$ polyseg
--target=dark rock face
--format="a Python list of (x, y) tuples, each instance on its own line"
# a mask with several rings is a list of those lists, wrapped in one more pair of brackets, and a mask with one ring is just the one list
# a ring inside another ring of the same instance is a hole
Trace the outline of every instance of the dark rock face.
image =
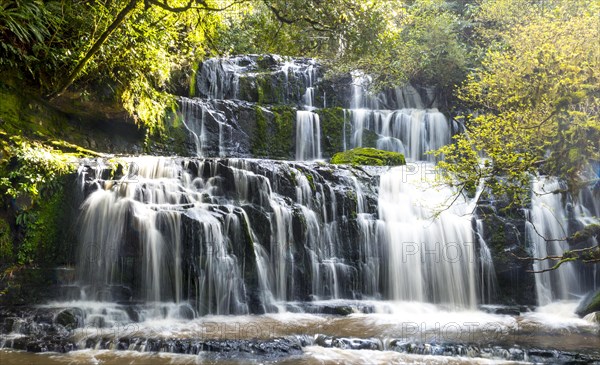
[(317, 81), (323, 74), (323, 69), (314, 59), (304, 58), (285, 58), (275, 55), (246, 55), (227, 58), (209, 59), (200, 65), (197, 75), (197, 96), (208, 99), (234, 99), (263, 104), (296, 104), (301, 102), (306, 88), (316, 85)]
[(592, 291), (587, 294), (580, 302), (575, 312), (578, 316), (583, 317), (590, 313), (600, 311), (600, 290), (595, 290), (597, 291)]
[(531, 273), (532, 265), (530, 261), (516, 259), (519, 257), (529, 257), (525, 229), (526, 219), (522, 211), (515, 211), (507, 213), (500, 211), (497, 203), (481, 202), (477, 209), (477, 217), (483, 221), (483, 232), (479, 232), (482, 236), (491, 252), (495, 269), (497, 281), (497, 297), (494, 303), (513, 305), (517, 304), (526, 305), (536, 305), (535, 290), (535, 276)]

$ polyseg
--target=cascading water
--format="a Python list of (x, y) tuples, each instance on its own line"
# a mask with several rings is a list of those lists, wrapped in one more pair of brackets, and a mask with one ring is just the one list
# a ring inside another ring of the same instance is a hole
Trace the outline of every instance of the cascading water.
[[(575, 202), (565, 191), (565, 186), (554, 178), (542, 177), (532, 182), (532, 200), (527, 227), (527, 235), (533, 251), (533, 256), (539, 258), (562, 255), (565, 251), (570, 249), (566, 239), (573, 232), (573, 228), (577, 229), (593, 223), (598, 223), (598, 211), (592, 198), (592, 209), (582, 204), (582, 195)], [(542, 273), (536, 275), (536, 292), (539, 305), (546, 305), (556, 300), (579, 298), (583, 293), (582, 280), (578, 277), (576, 268), (573, 263), (563, 263), (559, 270), (542, 272), (554, 266), (555, 262), (550, 260), (536, 260), (533, 265), (533, 269)], [(577, 227), (573, 227), (574, 223), (578, 223)], [(580, 195), (584, 194), (585, 190)]]
[(296, 118), (296, 160), (302, 161), (307, 160), (321, 159), (320, 138), (320, 122), (318, 114), (310, 111), (297, 111)]
[[(320, 299), (351, 298), (369, 288), (368, 293), (374, 295), (381, 290), (378, 282), (373, 282), (373, 258), (366, 252), (344, 251), (342, 237), (350, 238), (358, 234), (350, 230), (347, 216), (361, 210), (347, 194), (357, 183), (346, 170), (333, 171), (338, 177), (338, 183), (326, 182), (318, 171), (307, 166), (245, 160), (190, 160), (167, 158), (140, 157), (126, 159), (135, 171), (117, 181), (107, 181), (88, 177), (87, 190), (95, 188), (82, 206), (78, 284), (82, 289), (81, 299), (108, 301), (141, 300), (148, 302), (188, 302), (200, 314), (241, 314), (276, 310), (277, 303), (309, 298)], [(370, 270), (363, 269), (363, 264), (369, 264)], [(340, 215), (340, 207), (348, 210)], [(93, 175), (90, 170), (82, 173)]]
[(396, 168), (382, 175), (379, 194), (379, 214), (384, 223), (383, 229), (389, 257), (388, 268), (389, 288), (392, 299), (425, 302), (443, 303), (466, 308), (474, 308), (477, 303), (477, 262), (475, 256), (475, 245), (470, 213), (465, 212), (466, 202), (458, 200), (449, 210), (444, 210), (435, 218), (436, 211), (453, 198), (455, 191), (447, 187), (429, 187), (427, 172), (434, 172), (433, 166), (409, 164), (411, 165)]
[(306, 110), (298, 110), (296, 113), (296, 160), (302, 161), (320, 159), (321, 157), (321, 131), (319, 115), (314, 112), (314, 90), (313, 83), (316, 78), (316, 69), (311, 66), (306, 71), (307, 86), (306, 91), (303, 97), (303, 108)]
[[(434, 165), (423, 163), (373, 173), (380, 175), (380, 183), (354, 177), (365, 173), (354, 170), (323, 168), (318, 165), (236, 159), (198, 160), (131, 158), (128, 163), (139, 167), (138, 173), (118, 182), (95, 180), (89, 183), (99, 187), (83, 204), (79, 276), (84, 298), (94, 300), (121, 300), (123, 296), (153, 302), (189, 302), (197, 313), (232, 314), (283, 310), (286, 302), (308, 300), (374, 298), (440, 303), (459, 308), (474, 308), (484, 291), (493, 291), (492, 279), (479, 280), (479, 271), (492, 272), (484, 241), (475, 239), (471, 215), (462, 196), (450, 210), (443, 210), (435, 217), (436, 211), (451, 200), (455, 191), (447, 187), (429, 185)], [(360, 145), (362, 131), (368, 129), (379, 134), (378, 146), (401, 151), (416, 160), (425, 158), (425, 152), (447, 143), (450, 137), (449, 123), (441, 113), (424, 110), (419, 94), (411, 87), (393, 90), (394, 97), (384, 94), (374, 97), (364, 91), (367, 76), (355, 76), (350, 110), (344, 112), (352, 122), (355, 132), (350, 145)], [(245, 86), (251, 81), (256, 88), (260, 79), (251, 73), (259, 69), (260, 58), (237, 57), (229, 60), (208, 60), (201, 68), (198, 87), (204, 99), (181, 99), (183, 121), (191, 136), (198, 156), (225, 156), (236, 150), (231, 137), (238, 130), (232, 122), (235, 108), (264, 108), (246, 101), (220, 99), (246, 97), (253, 93)], [(321, 155), (319, 116), (314, 112), (317, 69), (314, 62), (278, 61), (271, 65), (269, 76), (276, 83), (282, 85), (283, 95), (268, 98), (284, 100), (298, 96), (303, 109), (296, 112), (296, 159), (301, 160), (319, 159)], [(413, 107), (394, 111), (361, 109), (381, 104)], [(87, 263), (88, 243), (93, 243), (96, 257), (106, 258)], [(373, 194), (364, 191), (378, 192), (377, 205)]]
[(196, 79), (196, 97), (192, 98), (181, 97), (179, 117), (189, 133), (190, 152), (200, 157), (249, 157), (252, 150), (250, 137), (239, 125), (246, 123), (250, 114), (270, 114), (269, 107), (276, 104), (293, 106), (297, 108), (295, 121), (296, 149), (295, 159), (300, 160), (313, 160), (321, 158), (321, 128), (318, 114), (314, 112), (315, 91), (313, 86), (319, 78), (319, 70), (315, 61), (308, 59), (293, 59), (284, 61), (280, 56), (241, 56), (224, 59), (209, 59), (202, 63)]
[[(365, 89), (371, 81), (368, 77), (355, 73), (352, 91), (353, 97), (348, 111), (352, 127), (352, 136), (349, 144), (343, 143), (353, 148), (365, 145), (365, 139), (375, 139), (375, 145), (370, 147), (403, 153), (408, 161), (418, 161), (425, 160), (433, 162), (435, 158), (427, 153), (450, 143), (452, 130), (457, 128), (454, 121), (448, 121), (445, 116), (436, 109), (425, 109), (418, 93), (411, 85), (394, 89), (395, 98), (390, 98), (385, 94), (374, 96), (369, 94)], [(380, 110), (379, 105), (395, 106), (398, 110)], [(367, 131), (373, 136), (365, 136)]]

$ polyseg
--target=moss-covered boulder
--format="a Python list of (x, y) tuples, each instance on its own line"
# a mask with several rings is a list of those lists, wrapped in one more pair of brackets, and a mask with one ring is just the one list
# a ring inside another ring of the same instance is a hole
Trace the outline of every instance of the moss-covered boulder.
[(597, 291), (592, 291), (587, 294), (581, 301), (575, 311), (578, 316), (583, 317), (591, 313), (600, 311), (600, 290), (595, 290)]
[(404, 155), (396, 152), (385, 151), (372, 148), (357, 148), (342, 152), (337, 153), (332, 157), (330, 162), (333, 164), (366, 165), (371, 166), (393, 166), (404, 165), (406, 164)]

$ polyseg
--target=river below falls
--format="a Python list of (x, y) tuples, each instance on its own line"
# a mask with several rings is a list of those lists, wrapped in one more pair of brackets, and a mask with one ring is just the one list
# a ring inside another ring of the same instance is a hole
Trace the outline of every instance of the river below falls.
[[(66, 353), (32, 353), (6, 349), (0, 350), (0, 364), (271, 364), (383, 364), (394, 363), (439, 364), (586, 363), (600, 361), (600, 340), (598, 326), (576, 317), (573, 313), (576, 302), (558, 302), (518, 315), (494, 314), (479, 310), (449, 310), (430, 304), (414, 302), (396, 302), (362, 301), (353, 303), (357, 308), (361, 306), (372, 308), (374, 313), (353, 313), (346, 316), (300, 313), (285, 313), (239, 316), (206, 316), (186, 320), (169, 317), (150, 319), (134, 323), (116, 322), (99, 328), (90, 324), (73, 330), (69, 338), (80, 349)], [(197, 354), (178, 353), (176, 343), (193, 343), (198, 341), (221, 346), (219, 351), (201, 351)], [(77, 305), (82, 308), (105, 305), (105, 312), (112, 309), (104, 303), (73, 303), (51, 303), (47, 306), (66, 307)], [(23, 334), (12, 333), (0, 339), (6, 348)], [(324, 307), (341, 305), (337, 300), (318, 303)], [(117, 344), (123, 338), (129, 339), (129, 348), (120, 348)], [(148, 345), (149, 341), (163, 344), (159, 350)], [(264, 347), (264, 351), (253, 351)]]

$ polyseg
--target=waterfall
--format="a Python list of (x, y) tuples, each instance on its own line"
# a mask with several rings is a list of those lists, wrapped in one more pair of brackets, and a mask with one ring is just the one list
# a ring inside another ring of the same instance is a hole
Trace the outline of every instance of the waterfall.
[[(241, 56), (203, 62), (197, 77), (198, 97), (180, 99), (179, 117), (188, 132), (186, 143), (197, 158), (126, 157), (130, 173), (113, 181), (107, 178), (109, 167), (82, 169), (80, 179), (87, 194), (80, 220), (78, 279), (82, 299), (102, 301), (142, 301), (146, 303), (175, 303), (191, 308), (195, 314), (240, 314), (284, 311), (296, 302), (328, 300), (383, 300), (441, 303), (453, 308), (474, 308), (478, 302), (491, 300), (494, 290), (494, 272), (491, 256), (472, 213), (473, 203), (461, 195), (449, 209), (445, 206), (455, 198), (456, 191), (435, 181), (434, 159), (426, 153), (450, 142), (451, 128), (447, 118), (435, 109), (424, 109), (420, 94), (411, 85), (374, 95), (366, 90), (371, 81), (367, 75), (354, 74), (350, 109), (340, 109), (352, 130), (343, 148), (374, 144), (380, 148), (404, 153), (409, 160), (421, 162), (391, 169), (378, 167), (353, 168), (306, 161), (322, 159), (321, 123), (317, 105), (325, 106), (325, 100), (317, 100), (321, 74), (314, 60), (284, 60), (275, 56)], [(255, 141), (248, 117), (261, 113), (264, 131), (278, 126), (271, 108), (278, 103), (296, 106), (294, 126), (289, 122), (290, 138), (295, 138), (295, 162), (233, 158), (247, 152)]]
[(247, 123), (248, 114), (255, 113), (253, 109), (260, 108), (264, 113), (269, 114), (269, 106), (275, 104), (294, 105), (297, 109), (295, 124), (296, 126), (295, 157), (297, 161), (321, 159), (321, 129), (319, 117), (315, 110), (315, 84), (319, 78), (320, 72), (315, 61), (308, 59), (286, 59), (272, 55), (264, 56), (242, 56), (208, 59), (201, 64), (196, 77), (197, 96), (192, 98), (180, 97), (180, 118), (189, 133), (190, 141), (196, 156), (209, 157), (247, 156), (250, 149), (250, 138), (239, 127), (240, 123)]
[(497, 284), (496, 275), (492, 254), (484, 239), (484, 226), (481, 219), (476, 219), (476, 229), (477, 241), (479, 249), (479, 254), (480, 270), (478, 275), (480, 282), (480, 295), (479, 297), (482, 303), (492, 303), (496, 299), (495, 296)]
[(297, 111), (296, 118), (296, 160), (302, 161), (320, 159), (321, 157), (320, 123), (318, 114), (310, 111)]
[[(532, 248), (533, 256), (539, 258), (562, 255), (565, 251), (571, 249), (565, 239), (573, 232), (572, 226), (575, 222), (579, 225), (576, 229), (598, 222), (598, 211), (593, 200), (591, 210), (582, 203), (585, 189), (580, 193), (580, 197), (575, 201), (566, 193), (564, 184), (555, 178), (547, 177), (542, 177), (532, 182), (532, 199), (528, 222), (526, 228), (528, 239)], [(536, 292), (539, 305), (546, 305), (555, 300), (578, 298), (584, 290), (581, 285), (582, 281), (578, 276), (574, 263), (568, 262), (563, 264), (557, 270), (536, 274)], [(550, 269), (556, 262), (551, 260), (534, 261), (533, 266), (534, 271), (541, 271)]]
[[(130, 173), (117, 180), (103, 180), (107, 169), (96, 171), (83, 169), (81, 173), (89, 194), (82, 206), (79, 243), (78, 282), (82, 292), (81, 299), (96, 301), (120, 301), (141, 300), (147, 303), (189, 303), (197, 314), (240, 314), (282, 310), (281, 303), (295, 300), (352, 298), (365, 295), (379, 297), (382, 290), (377, 265), (381, 260), (379, 251), (375, 249), (378, 234), (372, 212), (368, 212), (362, 185), (355, 176), (357, 172), (341, 169), (325, 172), (338, 177), (328, 182), (312, 165), (244, 159), (193, 159), (136, 157), (126, 159)], [(359, 218), (359, 226), (352, 226), (349, 221), (351, 216)], [(358, 249), (352, 248), (355, 237), (361, 242)]]
[(416, 109), (401, 109), (396, 111), (361, 109), (353, 109), (349, 111), (353, 133), (350, 147), (362, 147), (365, 143), (365, 131), (369, 131), (374, 134), (376, 148), (403, 153), (408, 160), (413, 161), (427, 160), (433, 162), (434, 157), (425, 153), (439, 148), (451, 142), (451, 128), (445, 116), (435, 109), (428, 110)]
[(195, 155), (201, 157), (213, 157), (215, 156), (224, 157), (234, 153), (238, 147), (236, 139), (237, 135), (234, 134), (234, 127), (231, 122), (230, 118), (223, 109), (234, 109), (238, 107), (236, 103), (231, 101), (219, 101), (197, 98), (191, 99), (184, 97), (180, 98), (181, 112), (181, 121), (188, 132), (193, 142)]
[(470, 214), (464, 210), (468, 202), (460, 197), (454, 205), (440, 212), (435, 212), (449, 202), (456, 190), (446, 187), (430, 187), (426, 173), (426, 165), (417, 166), (412, 164), (392, 169), (381, 176), (378, 205), (380, 218), (383, 222), (384, 238), (389, 251), (388, 276), (391, 297), (396, 300), (443, 303), (466, 308), (474, 308), (477, 303), (477, 288), (475, 246)]
[[(402, 153), (410, 161), (426, 161), (435, 162), (434, 156), (427, 153), (450, 143), (452, 132), (451, 124), (444, 115), (434, 108), (430, 109), (424, 109), (419, 93), (410, 85), (394, 88), (390, 96), (385, 93), (373, 95), (368, 92), (368, 87), (371, 82), (370, 77), (358, 73), (353, 74), (352, 97), (349, 110), (344, 111), (344, 116), (348, 113), (352, 128), (351, 140), (349, 144), (350, 148), (365, 146)], [(380, 105), (397, 109), (380, 109)], [(344, 139), (344, 148), (348, 145)]]
[(296, 115), (296, 160), (303, 161), (321, 159), (321, 131), (319, 115), (314, 112), (314, 92), (313, 81), (315, 77), (315, 70), (311, 67), (306, 72), (307, 86), (303, 99), (303, 108), (306, 110), (297, 110)]

